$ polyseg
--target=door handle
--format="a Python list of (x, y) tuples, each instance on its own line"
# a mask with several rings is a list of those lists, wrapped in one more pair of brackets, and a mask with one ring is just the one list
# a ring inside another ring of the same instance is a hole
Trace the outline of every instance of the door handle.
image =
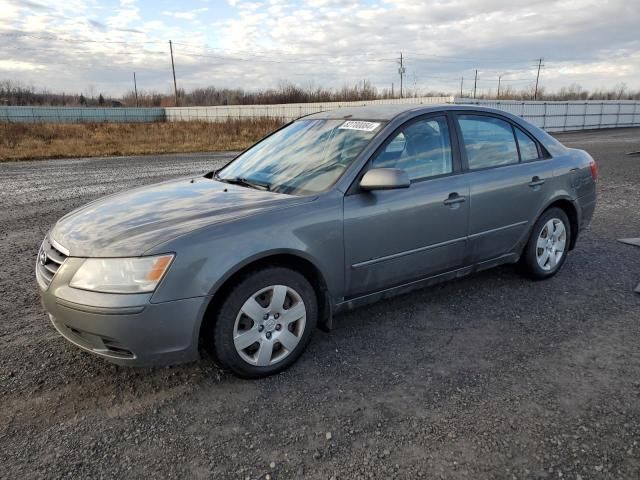
[(545, 180), (537, 176), (534, 176), (531, 181), (528, 185), (531, 187), (535, 187), (543, 185), (545, 182)]
[(454, 208), (459, 204), (465, 202), (466, 200), (464, 196), (460, 196), (457, 192), (452, 192), (449, 196), (443, 203), (448, 206), (452, 206), (452, 208)]

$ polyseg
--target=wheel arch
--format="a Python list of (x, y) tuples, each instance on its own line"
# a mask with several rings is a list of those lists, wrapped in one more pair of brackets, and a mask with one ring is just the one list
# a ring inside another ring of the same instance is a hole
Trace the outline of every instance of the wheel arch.
[(579, 232), (580, 219), (578, 207), (570, 197), (561, 197), (553, 200), (543, 208), (537, 218), (538, 218), (551, 208), (559, 208), (564, 211), (569, 219), (571, 231), (570, 239), (569, 250), (574, 250)]
[(312, 286), (316, 294), (318, 302), (318, 327), (326, 331), (332, 329), (332, 306), (331, 295), (326, 280), (319, 267), (303, 253), (286, 250), (280, 250), (267, 253), (258, 257), (248, 259), (226, 274), (212, 290), (212, 294), (202, 319), (199, 330), (198, 337), (201, 344), (203, 340), (203, 334), (208, 331), (215, 323), (217, 311), (221, 301), (242, 278), (253, 271), (272, 266), (286, 267), (296, 271), (305, 276)]

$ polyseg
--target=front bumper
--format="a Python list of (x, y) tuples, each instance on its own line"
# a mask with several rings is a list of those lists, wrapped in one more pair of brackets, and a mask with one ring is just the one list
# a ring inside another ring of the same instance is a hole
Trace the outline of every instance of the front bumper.
[(208, 303), (208, 297), (199, 297), (160, 303), (151, 303), (151, 294), (107, 294), (73, 289), (67, 285), (83, 259), (68, 257), (46, 289), (39, 283), (43, 305), (53, 325), (64, 338), (81, 348), (117, 364), (133, 366), (156, 366), (181, 363), (199, 359), (198, 345), (199, 327)]

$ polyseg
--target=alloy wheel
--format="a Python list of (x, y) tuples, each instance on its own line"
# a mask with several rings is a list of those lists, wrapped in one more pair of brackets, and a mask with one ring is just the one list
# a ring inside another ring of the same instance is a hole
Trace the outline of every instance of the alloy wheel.
[(553, 218), (546, 222), (539, 235), (536, 245), (536, 256), (537, 262), (541, 269), (545, 271), (550, 271), (556, 268), (565, 253), (567, 238), (567, 232), (564, 224), (559, 218)]
[(306, 321), (306, 308), (301, 296), (293, 288), (283, 285), (271, 285), (256, 292), (246, 300), (236, 318), (233, 333), (233, 340), (237, 352), (244, 361), (254, 366), (271, 366), (281, 361), (291, 353), (299, 343), (304, 333)]

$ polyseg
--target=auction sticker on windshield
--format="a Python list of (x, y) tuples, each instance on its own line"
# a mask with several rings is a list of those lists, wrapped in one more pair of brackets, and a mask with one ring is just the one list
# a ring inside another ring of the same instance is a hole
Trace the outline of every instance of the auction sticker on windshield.
[(376, 122), (360, 121), (347, 121), (341, 125), (338, 129), (344, 129), (364, 131), (370, 132), (375, 130), (380, 124)]

